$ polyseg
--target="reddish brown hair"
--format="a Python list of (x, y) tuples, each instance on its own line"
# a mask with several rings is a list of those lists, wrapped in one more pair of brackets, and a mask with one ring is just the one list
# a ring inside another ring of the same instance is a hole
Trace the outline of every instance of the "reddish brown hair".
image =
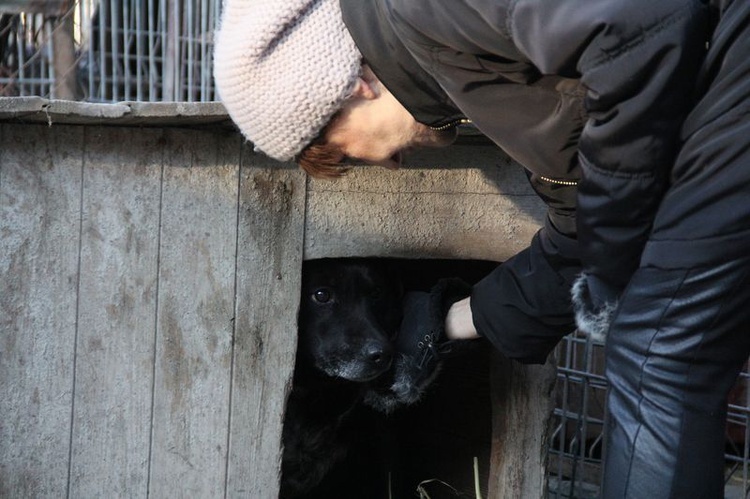
[(326, 137), (329, 129), (338, 117), (337, 113), (329, 122), (320, 133), (295, 159), (299, 166), (312, 177), (324, 179), (333, 179), (341, 177), (349, 171), (350, 166), (346, 165), (347, 158), (340, 148), (328, 142)]
[(320, 143), (314, 142), (308, 146), (297, 156), (296, 161), (300, 167), (310, 175), (315, 178), (335, 179), (341, 177), (347, 173), (350, 167), (344, 164), (346, 157), (339, 148), (325, 142)]

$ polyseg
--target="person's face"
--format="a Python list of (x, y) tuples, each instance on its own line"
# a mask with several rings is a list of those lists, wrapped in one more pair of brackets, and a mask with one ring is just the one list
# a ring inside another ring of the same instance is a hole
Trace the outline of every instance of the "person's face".
[(456, 136), (456, 129), (450, 129), (438, 131), (416, 121), (411, 115), (379, 81), (366, 66), (363, 75), (349, 100), (333, 123), (329, 127), (326, 137), (327, 141), (338, 148), (348, 157), (389, 168), (399, 168), (403, 151), (417, 147), (442, 147), (451, 144)]

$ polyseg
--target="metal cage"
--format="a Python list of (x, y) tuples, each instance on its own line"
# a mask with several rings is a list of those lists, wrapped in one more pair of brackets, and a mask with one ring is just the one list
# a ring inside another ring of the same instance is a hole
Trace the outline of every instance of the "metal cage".
[[(606, 412), (605, 404), (607, 384), (604, 374), (604, 344), (589, 341), (583, 336), (574, 333), (563, 340), (556, 350), (558, 366), (557, 390), (549, 450), (550, 498), (566, 498), (591, 499), (599, 497)], [(726, 430), (725, 475), (725, 499), (735, 499), (750, 497), (750, 434), (748, 427), (750, 412), (750, 374), (747, 363), (730, 394)]]
[(205, 102), (215, 100), (212, 66), (213, 33), (220, 14), (221, 0), (79, 0), (57, 12), (48, 10), (19, 12), (25, 6), (16, 6), (13, 10), (0, 5), (0, 96), (35, 96), (97, 102), (150, 101)]

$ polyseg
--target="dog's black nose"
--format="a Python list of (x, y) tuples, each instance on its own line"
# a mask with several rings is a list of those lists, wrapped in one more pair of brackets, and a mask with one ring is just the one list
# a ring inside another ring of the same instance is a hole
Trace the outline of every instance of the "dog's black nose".
[(392, 351), (389, 345), (385, 344), (369, 343), (365, 348), (364, 354), (367, 361), (374, 365), (379, 366), (389, 365), (392, 359)]

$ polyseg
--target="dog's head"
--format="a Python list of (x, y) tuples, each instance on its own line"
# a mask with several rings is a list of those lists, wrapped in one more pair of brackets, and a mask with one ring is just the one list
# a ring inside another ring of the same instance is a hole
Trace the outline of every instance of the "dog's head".
[(303, 266), (302, 291), (299, 320), (299, 357), (304, 361), (330, 376), (357, 382), (369, 382), (389, 370), (393, 359), (393, 349), (391, 341), (397, 331), (401, 316), (400, 297), (400, 286), (385, 264), (375, 261), (365, 261), (354, 259), (321, 259), (306, 261)]

